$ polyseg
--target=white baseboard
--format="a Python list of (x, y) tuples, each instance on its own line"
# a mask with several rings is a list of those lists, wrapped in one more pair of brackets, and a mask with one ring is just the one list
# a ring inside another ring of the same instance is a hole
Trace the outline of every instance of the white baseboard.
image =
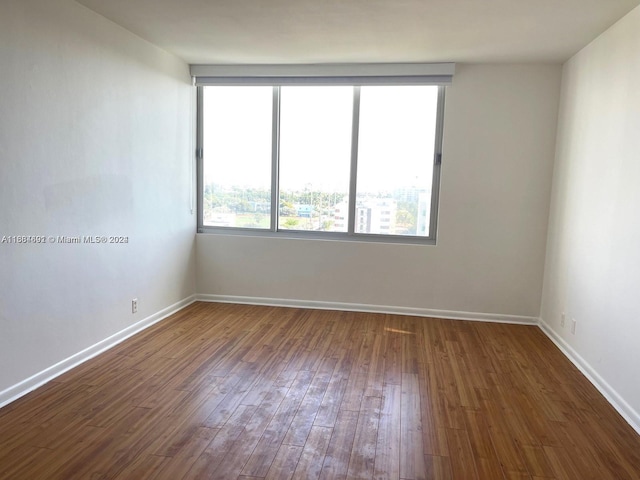
[(538, 325), (545, 334), (599, 391), (606, 399), (637, 433), (640, 434), (640, 414), (631, 407), (597, 372), (585, 359), (581, 356), (562, 338), (541, 318)]
[(196, 301), (196, 296), (192, 295), (136, 323), (50, 367), (0, 392), (0, 408), (14, 401), (75, 367), (113, 347), (128, 338), (158, 322)]
[(329, 310), (334, 310), (392, 314), (460, 320), (468, 320), (489, 322), (534, 325), (538, 325), (538, 318), (524, 316), (441, 310), (395, 306), (318, 301), (259, 297), (201, 294), (197, 294), (196, 298), (198, 301), (272, 306)]

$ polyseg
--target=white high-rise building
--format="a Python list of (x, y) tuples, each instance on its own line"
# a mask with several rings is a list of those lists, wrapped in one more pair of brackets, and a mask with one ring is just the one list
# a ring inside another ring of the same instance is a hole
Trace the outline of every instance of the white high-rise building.
[(348, 229), (348, 201), (343, 201), (336, 204), (334, 211), (334, 231), (342, 232), (346, 232)]
[[(397, 204), (396, 200), (389, 198), (373, 199), (359, 200), (356, 206), (355, 217), (355, 233), (361, 233), (384, 234), (395, 234), (397, 208)], [(335, 210), (334, 223), (336, 231), (347, 231), (348, 206), (348, 202), (345, 201), (335, 205)]]
[(418, 209), (416, 221), (416, 236), (428, 236), (429, 232), (430, 220), (430, 215), (431, 211), (430, 206), (430, 193), (425, 192), (421, 192), (418, 197)]

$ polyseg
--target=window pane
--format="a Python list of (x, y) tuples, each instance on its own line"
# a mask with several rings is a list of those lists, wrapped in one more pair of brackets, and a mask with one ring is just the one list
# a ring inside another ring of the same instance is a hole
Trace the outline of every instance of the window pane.
[(353, 103), (353, 87), (331, 86), (323, 87), (290, 86), (281, 88), (280, 145), (280, 195), (279, 228), (284, 229), (346, 232), (351, 148), (351, 134)]
[(271, 87), (203, 87), (203, 225), (208, 226), (221, 226), (270, 229), (272, 127), (273, 91)]
[(357, 184), (356, 233), (425, 236), (429, 235), (434, 150), (437, 112), (438, 86), (366, 86), (361, 88)]

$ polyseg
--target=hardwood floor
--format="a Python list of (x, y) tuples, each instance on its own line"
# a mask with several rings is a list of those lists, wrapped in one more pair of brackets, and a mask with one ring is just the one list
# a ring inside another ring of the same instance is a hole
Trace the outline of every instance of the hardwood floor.
[(14, 480), (65, 479), (338, 479), (342, 478), (385, 479), (640, 479), (640, 437), (626, 424), (598, 392), (536, 327), (360, 313), (197, 303), (0, 410), (0, 478)]

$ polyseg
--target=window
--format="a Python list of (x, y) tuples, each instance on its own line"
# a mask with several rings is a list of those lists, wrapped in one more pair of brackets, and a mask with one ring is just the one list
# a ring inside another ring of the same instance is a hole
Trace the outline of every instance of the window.
[(206, 133), (203, 137), (203, 151), (207, 153), (203, 165), (203, 188), (202, 195), (203, 211), (202, 224), (208, 226), (270, 229), (272, 134), (272, 89), (268, 87), (224, 87), (204, 89), (203, 128)]
[(206, 84), (198, 87), (198, 136), (199, 232), (237, 231), (304, 237), (390, 241), (414, 243), (435, 243), (445, 86), (397, 82), (353, 85), (325, 80), (320, 82), (237, 82)]
[(279, 229), (295, 230), (347, 232), (347, 225), (342, 223), (336, 227), (336, 205), (349, 197), (353, 99), (353, 87), (343, 86), (283, 86), (280, 90), (279, 207)]

